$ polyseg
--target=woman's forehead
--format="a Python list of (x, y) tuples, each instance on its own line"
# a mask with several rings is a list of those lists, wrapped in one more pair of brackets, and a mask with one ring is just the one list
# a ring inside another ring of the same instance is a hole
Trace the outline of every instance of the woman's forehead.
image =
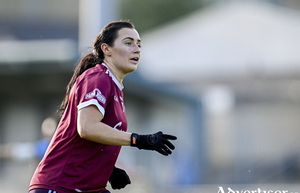
[(137, 30), (129, 28), (123, 28), (119, 30), (118, 34), (118, 38), (122, 40), (128, 38), (133, 39), (137, 41), (140, 41), (140, 37), (138, 32), (137, 31)]

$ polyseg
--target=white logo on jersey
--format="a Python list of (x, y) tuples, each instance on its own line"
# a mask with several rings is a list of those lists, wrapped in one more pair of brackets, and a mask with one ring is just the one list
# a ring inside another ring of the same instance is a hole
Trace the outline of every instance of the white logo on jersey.
[(123, 99), (120, 95), (119, 97), (121, 101), (123, 112), (125, 112), (125, 106), (123, 100)]
[(91, 92), (86, 94), (85, 97), (85, 99), (89, 99), (95, 97), (99, 100), (98, 101), (104, 104), (106, 103), (106, 99), (104, 95), (102, 95), (101, 91), (97, 88), (95, 89)]
[[(119, 99), (118, 98), (115, 94), (114, 99), (116, 102), (120, 102), (121, 100), (122, 110), (123, 110), (123, 112), (125, 112), (125, 105), (124, 106), (123, 97), (119, 96)], [(120, 99), (120, 100), (119, 100)]]
[(115, 101), (119, 102), (118, 98), (115, 94), (114, 99)]
[(116, 124), (113, 128), (119, 130), (121, 130), (117, 127), (120, 127), (122, 124), (122, 122), (120, 122)]

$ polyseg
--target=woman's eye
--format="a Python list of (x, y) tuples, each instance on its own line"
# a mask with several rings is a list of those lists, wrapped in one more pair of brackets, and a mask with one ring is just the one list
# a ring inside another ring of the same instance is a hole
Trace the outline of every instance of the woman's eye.
[(129, 45), (130, 47), (131, 43), (132, 42), (126, 42), (125, 45)]

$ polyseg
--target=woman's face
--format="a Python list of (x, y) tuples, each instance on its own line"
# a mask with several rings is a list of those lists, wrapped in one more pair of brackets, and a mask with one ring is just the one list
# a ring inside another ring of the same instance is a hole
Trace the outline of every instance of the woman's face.
[(139, 62), (140, 58), (141, 50), (141, 41), (138, 32), (134, 29), (127, 28), (123, 28), (118, 31), (118, 36), (115, 40), (113, 46), (107, 48), (108, 52), (107, 52), (105, 60), (109, 60), (107, 62), (113, 65), (116, 70), (120, 73), (124, 75), (131, 72), (135, 71)]

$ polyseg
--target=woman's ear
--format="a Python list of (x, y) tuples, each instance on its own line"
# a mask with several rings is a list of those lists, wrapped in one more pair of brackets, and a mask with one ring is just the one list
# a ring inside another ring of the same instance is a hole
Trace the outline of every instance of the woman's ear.
[(106, 43), (102, 43), (104, 44), (101, 44), (101, 50), (103, 51), (104, 55), (111, 56), (111, 53), (110, 48)]

